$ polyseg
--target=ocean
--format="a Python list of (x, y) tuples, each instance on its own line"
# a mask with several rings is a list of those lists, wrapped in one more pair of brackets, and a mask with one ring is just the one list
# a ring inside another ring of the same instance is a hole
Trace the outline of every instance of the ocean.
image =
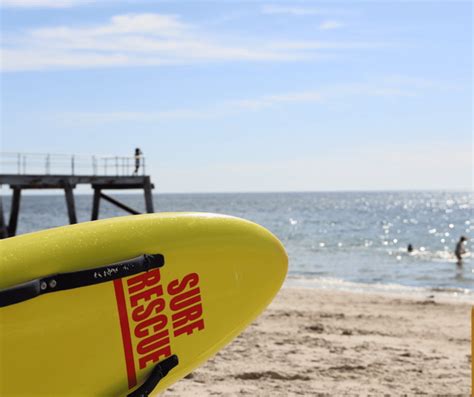
[[(154, 194), (155, 211), (193, 211), (221, 213), (241, 217), (263, 225), (280, 238), (289, 254), (289, 272), (287, 284), (309, 287), (396, 292), (402, 293), (440, 291), (462, 299), (474, 299), (474, 261), (471, 255), (474, 245), (473, 193), (465, 192), (310, 192), (306, 193), (252, 193)], [(67, 224), (68, 220), (64, 197), (60, 195), (25, 195), (22, 199), (18, 230), (19, 234)], [(76, 204), (79, 221), (90, 219), (92, 195), (76, 195)], [(467, 252), (462, 268), (456, 265), (454, 248), (461, 234), (469, 238), (466, 245)], [(138, 211), (144, 211), (143, 194), (114, 195)], [(127, 215), (102, 200), (100, 214), (102, 218)], [(4, 211), (8, 215), (9, 199), (4, 199)], [(407, 252), (407, 244), (413, 244), (413, 253)]]

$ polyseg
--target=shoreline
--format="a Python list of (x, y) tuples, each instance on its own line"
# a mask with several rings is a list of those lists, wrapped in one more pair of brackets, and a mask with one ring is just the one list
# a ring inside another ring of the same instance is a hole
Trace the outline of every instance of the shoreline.
[(471, 327), (471, 304), (459, 301), (447, 301), (434, 294), (434, 298), (406, 296), (390, 296), (373, 293), (285, 286), (264, 313), (259, 317), (240, 335), (213, 358), (165, 391), (162, 396), (212, 396), (254, 395), (263, 396), (314, 395), (325, 393), (332, 395), (355, 394), (414, 394), (418, 393), (471, 395)]
[(318, 277), (310, 278), (302, 276), (288, 275), (281, 289), (301, 289), (330, 291), (377, 295), (385, 297), (416, 299), (430, 298), (449, 303), (464, 303), (474, 305), (474, 291), (469, 289), (457, 288), (430, 287), (420, 286), (408, 286), (400, 284), (386, 283), (361, 283), (328, 277)]

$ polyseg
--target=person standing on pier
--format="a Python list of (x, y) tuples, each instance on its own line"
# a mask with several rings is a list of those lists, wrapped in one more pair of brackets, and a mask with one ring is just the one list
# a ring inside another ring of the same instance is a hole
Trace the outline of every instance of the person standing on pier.
[(133, 175), (138, 175), (138, 172), (140, 167), (142, 154), (143, 154), (140, 148), (136, 148), (134, 158), (135, 156), (135, 169)]

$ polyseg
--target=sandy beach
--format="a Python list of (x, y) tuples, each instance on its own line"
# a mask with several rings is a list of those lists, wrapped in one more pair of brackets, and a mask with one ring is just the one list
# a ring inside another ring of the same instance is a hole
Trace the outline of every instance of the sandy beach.
[(436, 295), (405, 297), (314, 289), (294, 288), (283, 288), (268, 309), (234, 341), (204, 365), (164, 392), (162, 396), (219, 396), (246, 395), (273, 396), (304, 395), (385, 394), (394, 395), (409, 394), (448, 394), (469, 395), (471, 388), (470, 304), (447, 301)]

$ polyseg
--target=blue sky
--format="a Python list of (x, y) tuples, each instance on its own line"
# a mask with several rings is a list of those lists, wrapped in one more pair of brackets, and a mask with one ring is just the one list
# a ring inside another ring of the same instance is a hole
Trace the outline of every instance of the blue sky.
[(142, 148), (159, 192), (425, 189), (472, 189), (472, 2), (318, 2), (244, 2), (60, 0), (2, 0), (2, 106), (1, 111), (2, 151), (129, 155), (137, 145)]

